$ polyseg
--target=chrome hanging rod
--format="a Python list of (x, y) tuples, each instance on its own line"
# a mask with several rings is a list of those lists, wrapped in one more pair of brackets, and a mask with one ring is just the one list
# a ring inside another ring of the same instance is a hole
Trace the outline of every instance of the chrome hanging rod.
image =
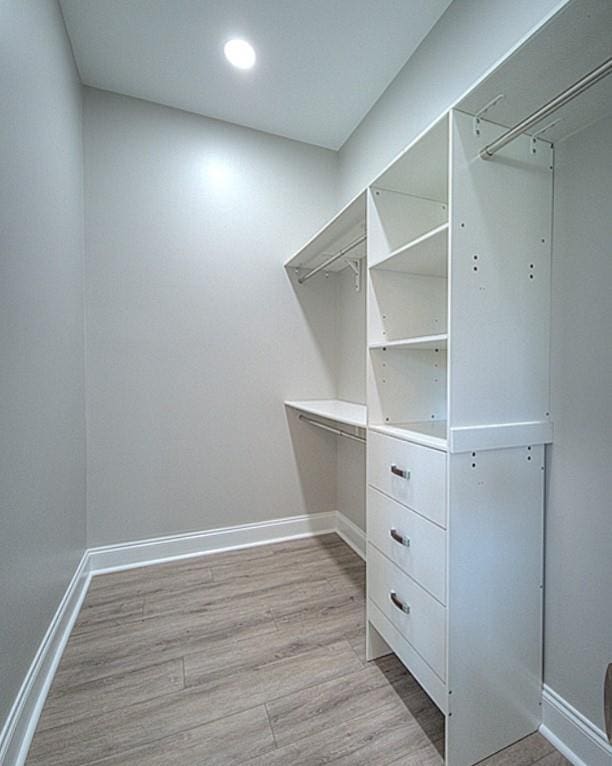
[(326, 268), (334, 262), (345, 255), (366, 240), (366, 235), (364, 234), (354, 241), (329, 258), (323, 263), (310, 271), (306, 274), (298, 278), (298, 283), (302, 284), (315, 275)]
[(607, 75), (612, 71), (612, 58), (610, 58), (590, 72), (536, 111), (507, 131), (480, 151), (481, 158), (485, 160), (491, 159), (496, 153), (517, 137), (575, 98)]
[(299, 419), (324, 430), (346, 438), (352, 440), (357, 441), (364, 444), (366, 441), (365, 437), (353, 435), (343, 431), (324, 424), (300, 414)]

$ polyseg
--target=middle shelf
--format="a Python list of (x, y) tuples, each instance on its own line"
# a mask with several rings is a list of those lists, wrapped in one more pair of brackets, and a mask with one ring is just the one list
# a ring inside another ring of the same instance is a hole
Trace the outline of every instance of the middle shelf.
[(395, 340), (389, 341), (382, 341), (370, 344), (369, 347), (372, 350), (376, 349), (383, 350), (391, 349), (402, 350), (415, 349), (430, 350), (447, 349), (448, 334), (444, 333), (442, 334), (421, 336)]

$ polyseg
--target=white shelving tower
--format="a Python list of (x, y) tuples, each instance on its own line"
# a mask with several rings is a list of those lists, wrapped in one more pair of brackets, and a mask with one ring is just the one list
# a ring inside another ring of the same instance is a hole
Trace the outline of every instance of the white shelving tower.
[(368, 191), (368, 455), (367, 482), (368, 658), (394, 650), (446, 716), (446, 766), (469, 766), (536, 730), (541, 720), (544, 445), (553, 438), (549, 407), (549, 371), (552, 148), (540, 140), (535, 154), (530, 136), (518, 138), (490, 161), (480, 159), (480, 149), (504, 130), (481, 119), (477, 130), (472, 116), (453, 110), (420, 137), (378, 178)]

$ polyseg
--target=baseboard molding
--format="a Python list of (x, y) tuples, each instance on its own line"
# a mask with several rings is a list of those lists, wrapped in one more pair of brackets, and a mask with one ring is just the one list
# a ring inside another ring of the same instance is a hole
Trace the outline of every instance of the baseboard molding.
[(26, 760), (28, 749), (56, 670), (87, 591), (89, 581), (88, 554), (85, 552), (50, 623), (0, 734), (0, 763), (9, 766), (21, 766)]
[(542, 707), (543, 715), (543, 722), (539, 732), (547, 739), (575, 766), (612, 766), (612, 747), (609, 743), (604, 732), (587, 719), (552, 689), (545, 685), (543, 691)]
[(335, 531), (364, 561), (366, 557), (366, 537), (365, 532), (340, 511), (336, 511), (336, 522)]
[(168, 561), (230, 550), (262, 545), (321, 534), (336, 532), (336, 512), (331, 511), (210, 530), (94, 548), (89, 550), (89, 565), (92, 575), (99, 574)]

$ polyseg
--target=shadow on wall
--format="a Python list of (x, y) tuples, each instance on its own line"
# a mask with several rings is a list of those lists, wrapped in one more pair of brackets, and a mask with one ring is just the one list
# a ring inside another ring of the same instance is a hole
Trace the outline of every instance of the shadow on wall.
[[(288, 426), (304, 506), (309, 513), (315, 513), (336, 510), (337, 502), (336, 479), (337, 451), (337, 437), (300, 420), (298, 412), (289, 407), (285, 407)], [(320, 506), (324, 501), (324, 507)]]

